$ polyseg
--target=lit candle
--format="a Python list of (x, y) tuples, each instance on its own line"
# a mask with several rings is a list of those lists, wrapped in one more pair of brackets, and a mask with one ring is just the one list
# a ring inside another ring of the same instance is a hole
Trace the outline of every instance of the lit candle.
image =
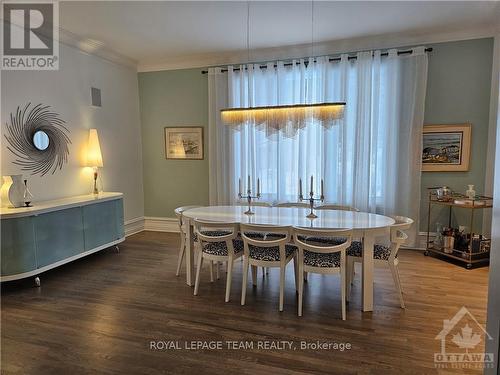
[(302, 181), (300, 177), (299, 180), (299, 196), (301, 197), (303, 196), (302, 185)]
[(239, 189), (238, 192), (239, 190), (239, 195), (243, 194), (242, 193), (242, 189), (241, 178), (239, 178), (239, 187), (238, 185)]
[(260, 180), (258, 177), (257, 182), (257, 195), (260, 196)]
[(313, 176), (311, 176), (310, 189), (310, 193), (313, 194)]
[(250, 175), (248, 175), (247, 189), (249, 192), (251, 188)]
[(324, 182), (322, 178), (321, 180), (321, 197), (325, 196), (324, 195)]

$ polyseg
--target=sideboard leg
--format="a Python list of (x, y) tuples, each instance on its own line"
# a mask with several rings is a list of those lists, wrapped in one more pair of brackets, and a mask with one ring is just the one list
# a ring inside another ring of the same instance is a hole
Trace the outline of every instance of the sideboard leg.
[(40, 287), (41, 284), (40, 279), (38, 276), (34, 278), (34, 282), (36, 287)]

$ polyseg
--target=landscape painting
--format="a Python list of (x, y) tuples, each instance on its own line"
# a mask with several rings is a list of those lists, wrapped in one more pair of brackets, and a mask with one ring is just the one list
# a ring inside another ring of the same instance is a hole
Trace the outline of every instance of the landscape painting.
[(422, 146), (422, 171), (464, 171), (468, 170), (470, 151), (470, 124), (462, 125), (428, 125), (424, 126)]
[(165, 151), (167, 159), (196, 160), (200, 160), (203, 159), (203, 127), (165, 127)]

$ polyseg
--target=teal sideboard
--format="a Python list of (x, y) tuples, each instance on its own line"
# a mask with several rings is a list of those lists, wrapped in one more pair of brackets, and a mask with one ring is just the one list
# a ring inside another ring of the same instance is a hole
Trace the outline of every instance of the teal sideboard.
[[(34, 207), (24, 208), (1, 208), (0, 214), (1, 220), (1, 271), (0, 282), (14, 280), (37, 275), (43, 272), (106, 248), (116, 245), (124, 240), (123, 193), (101, 193), (97, 195), (87, 195), (37, 203)], [(39, 286), (39, 277), (35, 281)]]

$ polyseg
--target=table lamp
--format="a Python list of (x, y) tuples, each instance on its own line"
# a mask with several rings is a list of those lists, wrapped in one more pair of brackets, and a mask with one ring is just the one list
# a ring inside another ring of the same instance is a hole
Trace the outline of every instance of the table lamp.
[(97, 188), (98, 168), (103, 167), (103, 163), (99, 140), (98, 136), (97, 129), (90, 129), (89, 132), (88, 148), (87, 153), (87, 166), (92, 167), (94, 171), (94, 188), (93, 193), (98, 194), (99, 192)]

